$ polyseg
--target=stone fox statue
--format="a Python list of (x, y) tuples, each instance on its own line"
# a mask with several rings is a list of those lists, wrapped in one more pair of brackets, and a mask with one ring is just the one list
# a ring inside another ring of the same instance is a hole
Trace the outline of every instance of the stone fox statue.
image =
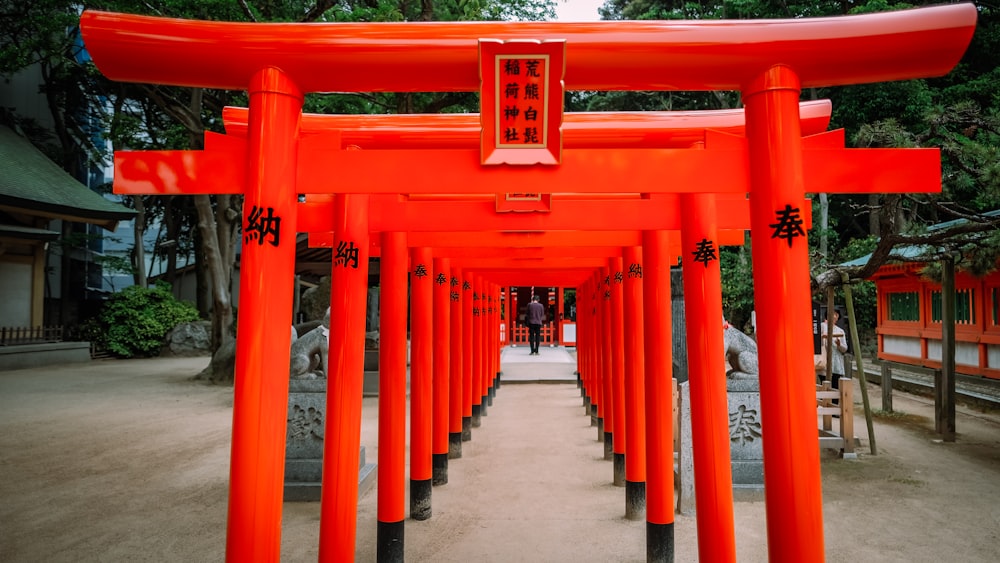
[(737, 379), (757, 378), (759, 374), (756, 342), (746, 334), (724, 321), (724, 338), (725, 356), (731, 367), (727, 373), (727, 377)]
[(325, 377), (328, 367), (330, 309), (327, 308), (322, 324), (314, 329), (306, 333), (301, 338), (293, 339), (290, 352), (290, 363), (289, 376), (294, 379), (314, 379), (320, 377)]

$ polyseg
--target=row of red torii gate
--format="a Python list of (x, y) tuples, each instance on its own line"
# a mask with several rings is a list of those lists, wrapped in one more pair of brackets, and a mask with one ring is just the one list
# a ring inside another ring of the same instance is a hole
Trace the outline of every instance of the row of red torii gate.
[[(243, 24), (180, 20), (88, 11), (81, 16), (84, 41), (99, 69), (112, 80), (249, 91), (249, 109), (226, 109), (226, 135), (206, 133), (204, 151), (116, 152), (115, 191), (130, 194), (244, 194), (243, 235), (227, 544), (230, 562), (279, 559), (295, 233), (309, 233), (311, 243), (334, 248), (327, 412), (323, 474), (319, 551), (321, 561), (354, 560), (368, 257), (382, 257), (378, 516), (380, 560), (403, 560), (407, 278), (412, 279), (412, 392), (411, 481), (430, 482), (434, 455), (447, 454), (448, 441), (487, 393), (498, 368), (498, 288), (513, 285), (578, 287), (579, 372), (626, 457), (626, 480), (644, 484), (649, 553), (665, 553), (673, 532), (670, 379), (669, 267), (683, 264), (696, 476), (700, 558), (711, 561), (735, 561), (721, 333), (721, 288), (717, 248), (751, 233), (757, 320), (768, 544), (772, 561), (823, 561), (824, 551), (819, 463), (816, 444), (812, 367), (806, 192), (929, 192), (941, 189), (937, 150), (845, 149), (842, 131), (825, 132), (831, 107), (825, 102), (799, 104), (801, 89), (943, 75), (955, 65), (969, 44), (977, 19), (974, 5), (962, 4), (859, 16), (794, 20), (668, 22)], [(481, 115), (323, 116), (301, 114), (304, 92), (480, 92)], [(562, 114), (564, 90), (740, 90), (746, 108), (727, 112)]]

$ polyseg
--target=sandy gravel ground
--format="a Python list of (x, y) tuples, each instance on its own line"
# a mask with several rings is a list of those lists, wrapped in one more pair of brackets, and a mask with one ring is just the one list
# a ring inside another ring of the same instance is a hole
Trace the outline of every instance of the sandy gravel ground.
[[(0, 372), (0, 562), (143, 561), (223, 561), (232, 398), (230, 388), (208, 386), (188, 380), (206, 365), (207, 358), (98, 361), (82, 366)], [(464, 444), (463, 459), (450, 461), (449, 484), (433, 489), (433, 517), (426, 522), (406, 521), (406, 556), (409, 561), (458, 562), (645, 561), (644, 523), (624, 520), (624, 489), (611, 486), (612, 469), (582, 408), (578, 390), (572, 384), (510, 384), (502, 387), (472, 441)], [(862, 443), (858, 460), (841, 460), (826, 452), (822, 456), (826, 553), (830, 562), (993, 562), (1000, 559), (1000, 415), (959, 408), (957, 443), (939, 443), (932, 433), (932, 403), (927, 399), (897, 394), (894, 407), (907, 414), (895, 420), (876, 419), (877, 457), (869, 454), (863, 418), (856, 423)], [(285, 503), (281, 557), (283, 561), (316, 561), (319, 511), (317, 503)], [(735, 509), (739, 562), (767, 561), (764, 503), (740, 502)], [(374, 488), (359, 500), (357, 561), (375, 561), (377, 492)], [(676, 561), (697, 561), (695, 517), (676, 517)], [(377, 400), (365, 399), (362, 442), (371, 461), (377, 459)], [(877, 386), (870, 395), (878, 408)]]

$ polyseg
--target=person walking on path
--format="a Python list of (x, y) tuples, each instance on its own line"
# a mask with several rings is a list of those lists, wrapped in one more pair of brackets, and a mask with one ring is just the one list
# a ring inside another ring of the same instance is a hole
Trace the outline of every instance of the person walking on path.
[(545, 314), (544, 307), (540, 302), (538, 295), (533, 295), (527, 310), (527, 322), (529, 330), (529, 337), (530, 355), (538, 355), (539, 351), (541, 335), (541, 329), (545, 319)]

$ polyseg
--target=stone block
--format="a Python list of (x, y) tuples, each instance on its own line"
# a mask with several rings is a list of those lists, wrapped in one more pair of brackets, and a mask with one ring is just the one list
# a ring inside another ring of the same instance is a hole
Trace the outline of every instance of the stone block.
[[(289, 502), (298, 501), (320, 501), (321, 492), (324, 430), (326, 417), (326, 379), (315, 379), (311, 380), (291, 380), (290, 384), (287, 425), (284, 500)], [(359, 496), (373, 484), (375, 475), (375, 465), (366, 463), (365, 448), (361, 446), (359, 469)]]

